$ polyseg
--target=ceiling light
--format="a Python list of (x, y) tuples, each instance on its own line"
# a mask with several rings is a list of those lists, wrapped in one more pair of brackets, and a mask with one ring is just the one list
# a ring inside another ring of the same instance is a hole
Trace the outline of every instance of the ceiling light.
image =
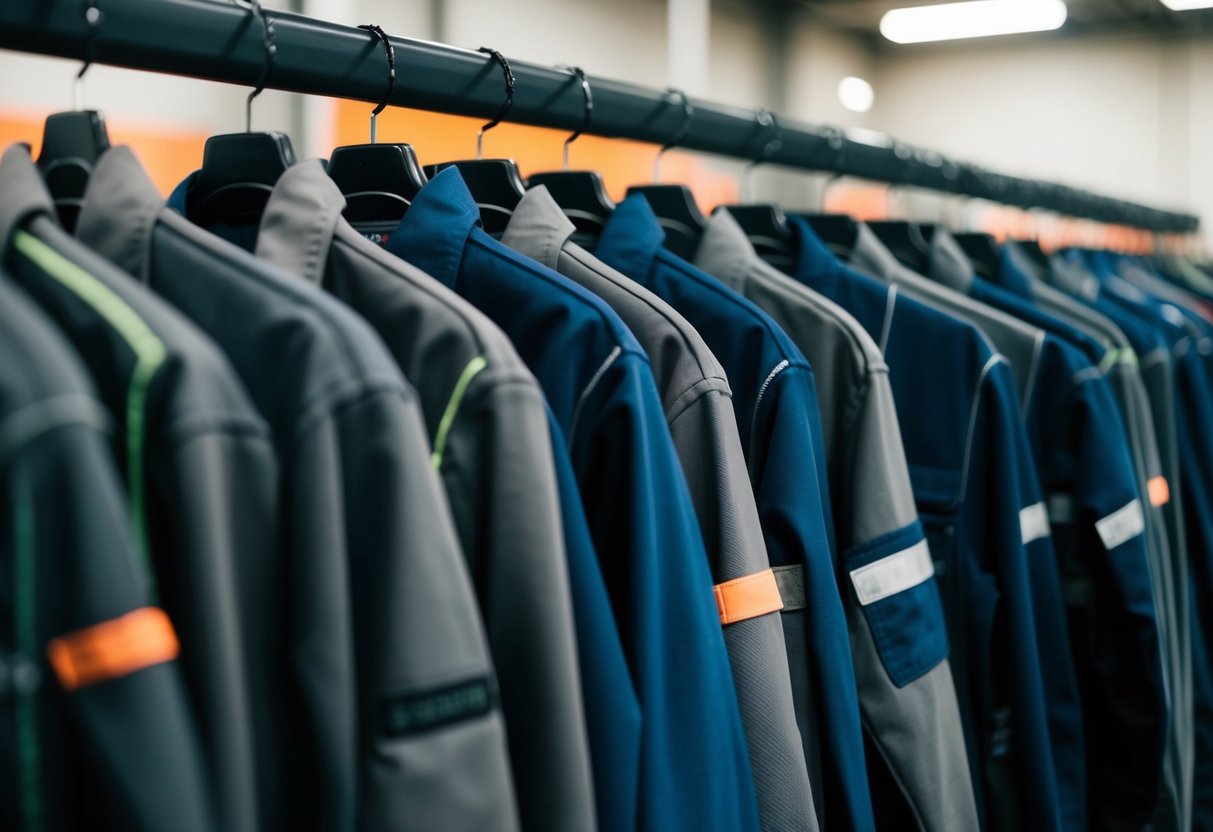
[(851, 75), (840, 80), (837, 90), (838, 98), (843, 107), (854, 112), (863, 113), (870, 111), (874, 101), (874, 91), (872, 85), (865, 80)]
[(1161, 0), (1161, 2), (1169, 8), (1175, 11), (1181, 11), (1213, 7), (1213, 0)]
[[(895, 9), (885, 13), (880, 24), (880, 31), (888, 40), (903, 44), (1012, 34), (1056, 29), (1065, 22), (1067, 15), (1066, 3), (1061, 0), (975, 0), (971, 2), (960, 2)], [(1191, 2), (1194, 0), (1164, 0), (1164, 2)]]

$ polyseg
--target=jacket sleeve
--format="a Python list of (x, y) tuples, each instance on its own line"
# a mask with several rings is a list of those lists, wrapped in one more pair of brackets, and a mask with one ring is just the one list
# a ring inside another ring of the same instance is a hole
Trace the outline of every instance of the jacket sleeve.
[[(26, 661), (37, 663), (38, 692), (15, 697), (20, 794), (19, 803), (4, 802), (22, 813), (16, 828), (119, 828), (151, 832), (163, 829), (216, 830), (211, 791), (176, 656), (176, 635), (161, 612), (150, 605), (147, 579), (136, 563), (122, 491), (103, 440), (87, 427), (72, 425), (55, 428), (34, 441), (9, 469), (5, 526), (4, 567), (13, 576), (10, 619), (19, 622), (15, 644)], [(90, 648), (103, 653), (106, 645), (123, 648), (124, 667), (90, 663)]]
[(537, 830), (595, 829), (594, 798), (567, 563), (561, 527), (555, 472), (543, 398), (533, 378), (489, 378), (495, 371), (490, 367), (479, 376), (460, 407), (448, 437), (439, 469), (476, 587), (501, 690), (502, 712), (507, 724), (512, 766), (523, 828)]
[[(773, 610), (724, 625), (724, 636), (748, 744), (763, 828), (816, 830), (818, 819), (793, 704), (787, 652), (779, 610)], [(774, 588), (777, 584), (769, 561), (727, 388), (704, 389), (679, 412), (670, 412), (670, 430), (704, 539), (713, 579), (717, 585), (765, 573)]]
[(757, 405), (749, 455), (749, 466), (770, 562), (788, 580), (796, 580), (805, 598), (800, 605), (786, 604), (781, 614), (790, 668), (796, 715), (805, 750), (818, 811), (824, 815), (824, 828), (871, 829), (874, 823), (868, 780), (853, 659), (831, 546), (829, 507), (819, 474), (825, 466), (812, 373), (807, 367), (793, 365), (778, 373)]
[(368, 830), (428, 830), (439, 829), (516, 830), (518, 820), (496, 680), (466, 565), (452, 523), (449, 508), (432, 465), (420, 408), (414, 397), (392, 390), (364, 396), (344, 408), (334, 429), (342, 451), (340, 475), (353, 606), (360, 720), (358, 759), (358, 828)]
[(759, 826), (749, 758), (713, 592), (707, 558), (683, 474), (676, 458), (648, 362), (632, 352), (614, 360), (584, 404), (570, 444), (587, 516), (640, 699), (643, 720), (640, 828), (656, 830), (754, 830)]
[(874, 368), (851, 409), (846, 458), (839, 465), (842, 492), (835, 506), (843, 598), (846, 608), (863, 722), (881, 763), (898, 786), (918, 826), (928, 830), (977, 829), (977, 816), (956, 692), (947, 655), (948, 638), (931, 556), (916, 511), (887, 371)]
[(1168, 719), (1160, 644), (1145, 535), (1144, 507), (1124, 438), (1124, 429), (1105, 380), (1096, 377), (1075, 386), (1075, 418), (1068, 432), (1077, 451), (1076, 510), (1069, 528), (1055, 524), (1054, 535), (1062, 558), (1067, 599), (1076, 612), (1072, 638), (1082, 646), (1080, 672), (1087, 676), (1085, 722), (1092, 826), (1109, 829), (1128, 829), (1147, 825), (1157, 803)]

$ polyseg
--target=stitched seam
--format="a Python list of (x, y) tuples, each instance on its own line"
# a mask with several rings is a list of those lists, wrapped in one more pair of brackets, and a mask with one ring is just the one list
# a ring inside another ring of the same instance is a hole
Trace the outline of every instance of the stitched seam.
[(1025, 387), (1026, 391), (1021, 408), (1021, 413), (1025, 415), (1029, 412), (1032, 400), (1035, 395), (1035, 385), (1039, 370), (1043, 348), (1045, 341), (1045, 331), (1038, 331), (1035, 341), (1031, 365)]
[(108, 413), (98, 401), (88, 395), (72, 393), (60, 395), (27, 405), (8, 414), (0, 423), (0, 460), (16, 449), (43, 434), (68, 425), (77, 424), (107, 433), (111, 426)]

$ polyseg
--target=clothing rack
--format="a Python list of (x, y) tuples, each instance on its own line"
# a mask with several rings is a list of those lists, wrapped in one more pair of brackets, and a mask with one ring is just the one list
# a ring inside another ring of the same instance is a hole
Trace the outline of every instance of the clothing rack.
[[(1199, 227), (1197, 216), (1157, 209), (1050, 182), (1003, 175), (894, 140), (882, 147), (850, 139), (839, 129), (778, 118), (778, 132), (754, 111), (692, 98), (693, 116), (687, 124), (679, 94), (591, 76), (594, 110), (587, 133), (663, 144), (680, 135), (677, 147), (744, 159), (933, 190), (1159, 232), (1193, 232)], [(0, 5), (0, 48), (76, 59), (216, 81), (255, 86), (264, 73), (266, 56), (263, 29), (247, 6), (221, 0), (99, 0), (100, 24), (90, 28), (81, 0), (4, 0)], [(276, 54), (266, 88), (379, 103), (388, 86), (383, 47), (367, 31), (288, 13), (265, 10), (275, 29)], [(501, 68), (490, 56), (468, 49), (394, 36), (397, 82), (389, 104), (460, 115), (493, 118), (502, 106)], [(517, 83), (508, 121), (573, 131), (582, 124), (585, 113), (580, 79), (569, 71), (511, 60)]]

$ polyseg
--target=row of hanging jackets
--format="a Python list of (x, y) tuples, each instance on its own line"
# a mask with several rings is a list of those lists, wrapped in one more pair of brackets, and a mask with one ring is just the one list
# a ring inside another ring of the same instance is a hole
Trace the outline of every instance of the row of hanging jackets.
[(4, 828), (192, 830), (970, 830), (1192, 829), (1213, 825), (1213, 686), (1207, 641), (1213, 624), (1213, 277), (1194, 263), (1073, 250), (1046, 260), (1029, 247), (902, 224), (867, 225), (836, 217), (789, 217), (785, 254), (761, 256), (729, 209), (715, 212), (682, 259), (644, 196), (629, 196), (585, 242), (545, 187), (530, 188), (492, 236), (456, 165), (440, 171), (415, 196), (398, 225), (350, 224), (342, 194), (316, 159), (289, 166), (262, 206), (198, 198), (205, 167), (164, 200), (127, 147), (109, 148), (97, 162), (69, 234), (25, 145), (0, 160), (0, 569), (1, 810)]

